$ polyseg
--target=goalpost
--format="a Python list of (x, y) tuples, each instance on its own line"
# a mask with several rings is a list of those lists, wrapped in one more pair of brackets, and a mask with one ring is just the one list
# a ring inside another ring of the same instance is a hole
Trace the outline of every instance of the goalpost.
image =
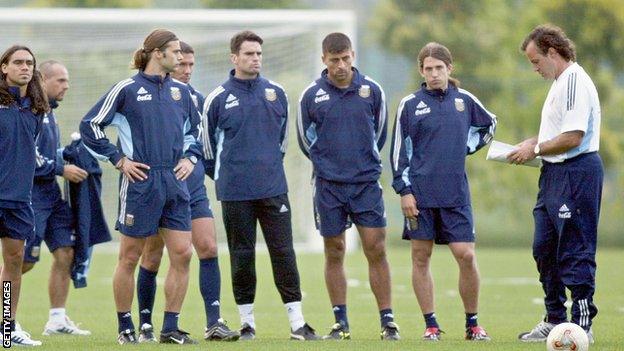
[[(322, 240), (314, 228), (310, 178), (312, 165), (299, 150), (296, 140), (296, 117), (299, 95), (309, 83), (318, 77), (323, 67), (321, 60), (321, 41), (327, 33), (339, 31), (349, 35), (356, 46), (356, 21), (354, 12), (342, 10), (256, 10), (95, 9), (42, 8), (38, 9), (4, 8), (0, 13), (0, 20), (3, 24), (0, 46), (1, 51), (16, 43), (31, 47), (39, 63), (49, 58), (61, 61), (67, 66), (70, 76), (70, 89), (57, 111), (64, 146), (70, 141), (70, 134), (78, 129), (78, 123), (91, 106), (115, 83), (136, 73), (129, 68), (133, 52), (153, 28), (169, 28), (195, 49), (196, 63), (191, 84), (205, 95), (226, 80), (232, 66), (229, 60), (229, 40), (233, 34), (245, 29), (253, 30), (264, 39), (262, 75), (283, 85), (288, 95), (290, 104), (289, 127), (289, 146), (285, 159), (285, 164), (292, 210), (294, 242), (297, 250), (322, 251)], [(110, 164), (102, 165), (104, 172), (103, 181), (104, 205), (109, 224), (113, 226), (117, 211), (118, 187), (118, 173)], [(208, 194), (213, 206), (220, 243), (225, 243), (225, 235), (212, 181), (207, 179)], [(357, 239), (353, 237), (347, 240), (349, 250), (355, 247)], [(112, 140), (116, 139), (112, 128), (107, 133)]]

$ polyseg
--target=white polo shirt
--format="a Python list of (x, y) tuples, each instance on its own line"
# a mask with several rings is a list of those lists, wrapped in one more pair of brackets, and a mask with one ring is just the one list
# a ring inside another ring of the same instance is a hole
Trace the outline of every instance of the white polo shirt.
[(584, 135), (580, 145), (562, 154), (542, 156), (545, 161), (556, 163), (569, 159), (584, 153), (598, 151), (599, 146), (601, 111), (598, 94), (593, 82), (583, 68), (575, 62), (561, 73), (559, 77), (553, 82), (543, 106), (538, 141), (540, 143), (550, 140), (565, 132), (574, 131), (583, 131)]

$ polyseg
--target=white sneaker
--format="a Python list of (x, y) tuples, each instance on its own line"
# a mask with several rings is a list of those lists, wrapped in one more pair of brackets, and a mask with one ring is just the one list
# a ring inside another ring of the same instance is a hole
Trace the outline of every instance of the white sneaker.
[(587, 333), (589, 344), (594, 344), (595, 342), (593, 334), (593, 330), (590, 326), (589, 332), (588, 330)]
[(552, 329), (556, 326), (555, 324), (543, 321), (541, 321), (530, 331), (521, 333), (518, 337), (519, 340), (523, 342), (546, 342), (548, 335)]
[(12, 346), (24, 346), (28, 347), (37, 346), (41, 346), (43, 342), (31, 339), (31, 335), (22, 329), (21, 325), (15, 320), (15, 330), (11, 334), (11, 342)]
[(81, 329), (67, 316), (65, 316), (64, 322), (58, 322), (48, 321), (45, 326), (44, 330), (42, 334), (47, 336), (50, 335), (56, 335), (60, 334), (71, 335), (79, 335), (84, 336), (91, 335), (90, 331)]

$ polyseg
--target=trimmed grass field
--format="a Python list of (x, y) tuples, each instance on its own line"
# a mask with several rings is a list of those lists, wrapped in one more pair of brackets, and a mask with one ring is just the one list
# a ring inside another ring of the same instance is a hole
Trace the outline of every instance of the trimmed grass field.
[[(257, 339), (251, 342), (223, 343), (208, 343), (202, 340), (205, 321), (203, 303), (199, 292), (197, 278), (198, 267), (196, 257), (192, 262), (190, 286), (180, 319), (180, 327), (202, 342), (198, 346), (156, 345), (139, 345), (131, 349), (143, 350), (183, 348), (190, 350), (340, 350), (355, 349), (359, 351), (384, 349), (473, 350), (545, 350), (545, 344), (523, 344), (516, 340), (517, 334), (534, 326), (543, 315), (542, 292), (529, 248), (513, 249), (478, 248), (478, 256), (482, 279), (481, 292), (480, 322), (494, 339), (489, 343), (471, 343), (463, 340), (464, 312), (457, 291), (457, 265), (446, 247), (440, 246), (434, 249), (432, 267), (435, 283), (436, 313), (445, 333), (440, 343), (425, 343), (419, 339), (425, 326), (410, 284), (411, 262), (407, 242), (404, 247), (391, 247), (389, 253), (393, 284), (393, 304), (396, 321), (401, 327), (402, 341), (392, 343), (379, 341), (379, 317), (367, 279), (368, 274), (364, 256), (360, 251), (348, 255), (346, 262), (349, 282), (348, 309), (353, 340), (342, 342), (297, 342), (288, 340), (289, 328), (286, 312), (273, 283), (268, 254), (258, 253), (257, 261), (258, 282), (256, 304)], [(112, 293), (112, 277), (117, 255), (111, 246), (96, 247), (87, 288), (77, 290), (72, 288), (68, 303), (68, 315), (94, 334), (89, 337), (40, 336), (48, 315), (47, 279), (51, 256), (46, 250), (39, 265), (24, 277), (17, 321), (37, 339), (43, 341), (45, 350), (105, 350), (121, 348), (116, 344), (117, 326)], [(596, 303), (600, 311), (593, 323), (596, 342), (590, 350), (624, 350), (624, 249), (603, 249), (598, 250), (598, 267)], [(298, 261), (304, 295), (304, 313), (307, 321), (321, 334), (327, 333), (334, 320), (324, 283), (322, 254), (299, 254)], [(220, 258), (222, 277), (222, 315), (234, 329), (239, 325), (238, 313), (232, 297), (228, 256), (224, 253)], [(165, 262), (159, 276), (159, 286), (155, 310), (155, 329), (159, 330), (162, 322), (163, 296), (162, 284), (167, 266)], [(135, 298), (133, 316), (138, 328), (138, 315)]]

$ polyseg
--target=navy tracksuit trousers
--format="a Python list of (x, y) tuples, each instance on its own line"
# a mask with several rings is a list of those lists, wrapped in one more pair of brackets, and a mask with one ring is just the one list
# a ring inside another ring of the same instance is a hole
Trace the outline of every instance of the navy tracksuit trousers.
[(603, 179), (603, 168), (601, 159), (597, 152), (593, 152), (580, 155), (560, 163), (552, 163), (544, 162), (539, 181), (539, 191), (536, 205), (533, 212), (535, 223), (535, 234), (533, 246), (533, 255), (536, 262), (545, 296), (545, 303), (547, 314), (546, 321), (556, 324), (567, 320), (567, 313), (564, 304), (566, 300), (566, 287), (570, 290), (573, 303), (571, 313), (571, 321), (587, 330), (591, 327), (592, 321), (598, 311), (593, 302), (595, 283), (597, 230), (600, 208)]

